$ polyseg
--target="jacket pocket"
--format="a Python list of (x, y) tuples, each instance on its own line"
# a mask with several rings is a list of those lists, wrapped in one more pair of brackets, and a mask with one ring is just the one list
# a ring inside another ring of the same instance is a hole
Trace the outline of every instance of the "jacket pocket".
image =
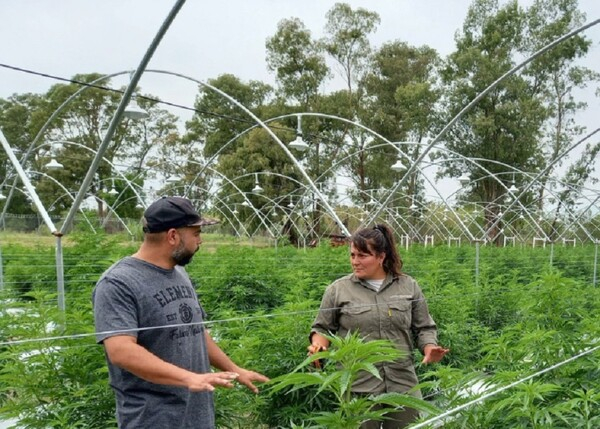
[(412, 320), (412, 301), (399, 300), (399, 301), (390, 302), (388, 305), (388, 313), (391, 318), (394, 325), (405, 328), (410, 328)]
[(346, 331), (358, 331), (364, 334), (369, 334), (371, 327), (375, 322), (376, 315), (371, 305), (364, 305), (362, 306), (346, 306), (340, 309), (340, 327)]

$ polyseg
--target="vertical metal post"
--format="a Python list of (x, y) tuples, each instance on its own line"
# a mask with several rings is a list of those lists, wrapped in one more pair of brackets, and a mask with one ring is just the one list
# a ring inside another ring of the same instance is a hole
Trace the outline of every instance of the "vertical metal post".
[(594, 267), (593, 268), (593, 280), (592, 282), (594, 287), (596, 287), (597, 281), (597, 275), (598, 255), (598, 248), (599, 242), (597, 239), (595, 242)]
[(65, 303), (64, 273), (63, 253), (62, 248), (62, 236), (58, 235), (56, 237), (56, 252), (55, 256), (56, 260), (57, 284), (57, 290), (58, 298), (57, 296), (59, 310), (64, 313), (66, 308)]
[(479, 285), (479, 281), (480, 263), (480, 240), (475, 240), (475, 248), (476, 252), (475, 257), (475, 285), (478, 290)]
[(554, 249), (554, 242), (553, 240), (550, 244), (550, 261), (549, 259), (550, 267), (554, 266), (553, 265)]
[(80, 186), (79, 190), (59, 232), (63, 234), (71, 228), (73, 220), (95, 175), (104, 154), (107, 150), (125, 109), (148, 63), (152, 57), (160, 42), (179, 11), (185, 2), (185, 0), (177, 0), (177, 1), (162, 24), (143, 57), (137, 68), (133, 74), (108, 127), (90, 167)]
[(3, 270), (3, 269), (2, 249), (0, 245), (0, 291), (3, 291), (4, 289)]

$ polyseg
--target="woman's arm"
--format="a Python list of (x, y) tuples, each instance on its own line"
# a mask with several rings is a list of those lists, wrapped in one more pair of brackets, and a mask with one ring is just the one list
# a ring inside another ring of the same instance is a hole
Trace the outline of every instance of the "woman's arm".
[(322, 299), (319, 312), (313, 322), (309, 336), (310, 345), (308, 347), (309, 354), (315, 353), (322, 349), (327, 349), (329, 345), (329, 341), (323, 334), (336, 333), (339, 328), (338, 323), (338, 312), (335, 297), (335, 293), (331, 285), (326, 290)]

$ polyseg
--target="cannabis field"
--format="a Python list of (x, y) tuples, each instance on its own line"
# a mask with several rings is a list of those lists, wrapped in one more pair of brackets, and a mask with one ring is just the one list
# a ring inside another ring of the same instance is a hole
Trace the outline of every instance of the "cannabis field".
[[(424, 247), (416, 245), (402, 250), (405, 271), (420, 282), (440, 331), (440, 343), (452, 350), (440, 365), (418, 366), (424, 398), (437, 410), (424, 417), (424, 421), (446, 412), (443, 419), (423, 427), (471, 428), (600, 428), (600, 295), (595, 284), (595, 246), (546, 248), (482, 247), (479, 254), (480, 264), (476, 271), (474, 247)], [(0, 313), (0, 417), (18, 420), (22, 428), (114, 428), (114, 405), (102, 348), (95, 344), (90, 295), (98, 275), (117, 259), (134, 251), (136, 243), (124, 244), (105, 234), (72, 234), (70, 245), (64, 248), (66, 296), (66, 312), (59, 312), (57, 304), (55, 259), (53, 246), (1, 244), (2, 282)], [(188, 269), (209, 317), (209, 327), (222, 348), (238, 363), (274, 378), (292, 373), (306, 358), (307, 334), (327, 284), (350, 271), (347, 248), (322, 246), (311, 249), (253, 247), (235, 243), (210, 246), (210, 242), (219, 238), (209, 236)], [(316, 427), (315, 417), (336, 409), (336, 397), (315, 387), (275, 389), (267, 384), (257, 396), (244, 389), (219, 390), (216, 395), (219, 427), (228, 428), (271, 428)], [(298, 373), (316, 371), (308, 366), (298, 369)]]

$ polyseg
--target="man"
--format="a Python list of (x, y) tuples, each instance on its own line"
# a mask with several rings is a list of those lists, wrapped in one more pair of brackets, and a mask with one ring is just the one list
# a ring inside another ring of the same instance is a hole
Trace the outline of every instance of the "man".
[[(98, 342), (104, 345), (109, 371), (110, 383), (116, 394), (117, 420), (120, 428), (194, 428), (211, 429), (215, 428), (213, 396), (212, 391), (217, 387), (232, 387), (234, 379), (256, 393), (259, 389), (252, 383), (269, 381), (266, 376), (239, 367), (219, 348), (203, 325), (205, 315), (189, 277), (182, 267), (192, 260), (201, 243), (200, 232), (204, 222), (188, 200), (180, 197), (163, 197), (148, 207), (143, 218), (144, 241), (136, 253), (117, 262), (102, 275), (93, 292), (94, 315)], [(224, 372), (211, 372), (211, 365)]]

